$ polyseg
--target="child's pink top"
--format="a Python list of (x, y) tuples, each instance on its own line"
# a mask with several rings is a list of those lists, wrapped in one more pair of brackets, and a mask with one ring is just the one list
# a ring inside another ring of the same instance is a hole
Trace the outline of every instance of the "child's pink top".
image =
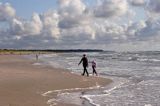
[(92, 61), (92, 66), (95, 67), (96, 67), (96, 62), (94, 61)]

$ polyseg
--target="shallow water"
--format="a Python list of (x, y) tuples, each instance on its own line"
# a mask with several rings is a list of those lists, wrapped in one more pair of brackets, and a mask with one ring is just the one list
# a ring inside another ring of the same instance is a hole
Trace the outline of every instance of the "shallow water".
[[(155, 52), (152, 51), (148, 52), (104, 52), (86, 53), (89, 60), (90, 61), (95, 60), (97, 63), (97, 72), (103, 77), (111, 78), (114, 82), (113, 84), (104, 88), (99, 88), (93, 91), (85, 92), (86, 93), (79, 92), (69, 93), (65, 92), (59, 93), (58, 97), (57, 99), (62, 102), (67, 102), (75, 104), (83, 105), (84, 106), (88, 106), (88, 103), (84, 102), (87, 101), (92, 105), (103, 106), (159, 106), (160, 104), (160, 52)], [(40, 58), (44, 63), (42, 64), (47, 64), (56, 67), (64, 68), (68, 69), (72, 72), (79, 74), (82, 72), (82, 67), (78, 65), (80, 59), (83, 54), (84, 53), (62, 53), (64, 54), (54, 55), (41, 55)], [(88, 68), (89, 72), (92, 73), (92, 71), (91, 67)]]

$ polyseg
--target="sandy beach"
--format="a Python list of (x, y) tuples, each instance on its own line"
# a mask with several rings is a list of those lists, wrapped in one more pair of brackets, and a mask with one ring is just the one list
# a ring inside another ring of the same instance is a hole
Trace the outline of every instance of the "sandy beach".
[[(34, 58), (33, 60), (26, 59), (23, 55), (0, 55), (0, 102), (0, 106), (48, 106), (47, 103), (48, 99), (51, 99), (48, 97), (42, 96), (42, 94), (48, 91), (53, 90), (67, 89), (74, 88), (85, 88), (89, 87), (94, 86), (98, 83), (98, 84), (103, 86), (108, 84), (112, 82), (111, 80), (97, 77), (88, 77), (72, 74), (62, 69), (57, 69), (52, 67), (46, 66), (37, 66), (31, 65), (35, 62)], [(67, 106), (67, 104), (65, 104), (59, 103), (58, 106)], [(71, 104), (68, 104), (68, 106), (71, 106)]]

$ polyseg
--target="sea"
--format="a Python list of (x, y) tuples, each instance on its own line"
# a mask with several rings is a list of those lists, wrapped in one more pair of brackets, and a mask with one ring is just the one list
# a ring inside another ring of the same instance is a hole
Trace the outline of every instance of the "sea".
[[(34, 63), (34, 65), (49, 65), (58, 68), (68, 69), (65, 71), (70, 71), (71, 73), (81, 75), (83, 69), (82, 66), (78, 66), (78, 64), (83, 55), (86, 54), (89, 61), (96, 61), (97, 65), (96, 69), (98, 73), (98, 77), (102, 77), (112, 79), (114, 82), (109, 85), (102, 87), (98, 85), (93, 87), (87, 88), (92, 90), (86, 90), (83, 88), (67, 89), (61, 90), (49, 91), (43, 94), (43, 96), (51, 95), (57, 91), (57, 98), (51, 98), (48, 102), (49, 106), (54, 106), (58, 102), (68, 103), (77, 105), (82, 106), (160, 106), (160, 51), (148, 51), (128, 52), (102, 51), (104, 52), (84, 52), (86, 53), (78, 52), (65, 53), (49, 54), (39, 55), (40, 62)], [(92, 71), (91, 64), (90, 62), (88, 70), (92, 77)], [(73, 90), (74, 92), (69, 93)]]

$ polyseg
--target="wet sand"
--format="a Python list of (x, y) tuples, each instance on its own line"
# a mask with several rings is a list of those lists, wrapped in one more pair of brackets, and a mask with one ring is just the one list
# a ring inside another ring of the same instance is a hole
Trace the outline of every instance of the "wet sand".
[[(106, 85), (112, 82), (110, 79), (108, 79), (97, 77), (89, 77), (72, 74), (62, 69), (59, 69), (47, 66), (36, 66), (32, 65), (35, 61), (35, 59), (31, 60), (30, 60), (26, 58), (25, 59), (23, 55), (0, 55), (0, 102), (0, 106), (50, 106), (46, 104), (49, 98), (50, 99), (49, 97), (42, 96), (42, 94), (48, 91), (49, 91), (74, 88), (85, 88), (93, 86), (97, 86), (95, 85), (98, 84), (102, 86)], [(66, 104), (60, 103), (56, 105), (59, 106), (73, 106), (70, 104)]]

